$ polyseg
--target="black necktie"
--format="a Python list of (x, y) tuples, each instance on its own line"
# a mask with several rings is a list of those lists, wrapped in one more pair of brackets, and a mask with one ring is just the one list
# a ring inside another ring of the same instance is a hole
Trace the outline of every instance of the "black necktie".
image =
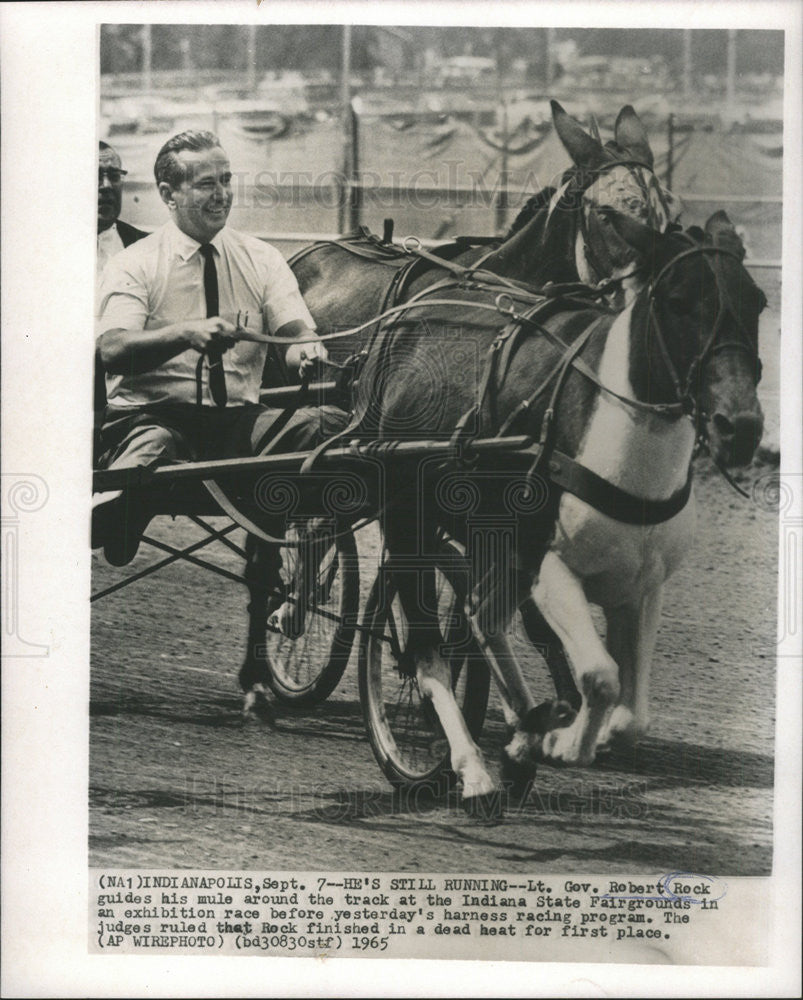
[[(219, 316), (219, 293), (216, 267), (214, 259), (214, 250), (211, 244), (205, 244), (200, 246), (199, 250), (204, 259), (204, 288), (207, 310), (207, 317)], [(217, 406), (224, 407), (227, 401), (227, 393), (222, 358), (223, 350), (219, 347), (210, 344), (207, 351), (209, 370), (209, 386), (212, 397)]]

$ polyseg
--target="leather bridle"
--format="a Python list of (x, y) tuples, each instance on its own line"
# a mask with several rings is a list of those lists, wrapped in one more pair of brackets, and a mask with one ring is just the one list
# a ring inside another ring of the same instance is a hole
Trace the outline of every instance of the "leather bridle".
[[(563, 196), (570, 195), (573, 189), (582, 201), (579, 214), (579, 225), (586, 262), (599, 279), (609, 276), (616, 267), (603, 241), (596, 238), (589, 223), (589, 214), (604, 209), (609, 206), (598, 205), (589, 199), (585, 205), (587, 193), (597, 179), (608, 173), (618, 165), (626, 168), (640, 190), (648, 210), (647, 225), (659, 232), (666, 231), (667, 225), (673, 222), (669, 205), (659, 182), (652, 169), (640, 160), (620, 158), (611, 160), (592, 170), (584, 170), (582, 176), (583, 183), (570, 184)], [(665, 220), (664, 225), (657, 225), (656, 209), (650, 192), (654, 192)], [(648, 171), (652, 176), (652, 184), (644, 179), (644, 171)]]
[[(707, 257), (711, 255), (727, 256), (742, 264), (742, 257), (736, 252), (721, 246), (695, 244), (675, 255), (658, 273), (651, 282), (648, 291), (649, 317), (662, 359), (672, 382), (678, 402), (692, 418), (699, 433), (701, 418), (706, 415), (701, 411), (693, 394), (693, 387), (699, 380), (704, 367), (714, 355), (726, 350), (735, 350), (747, 354), (757, 373), (756, 385), (761, 378), (761, 363), (757, 349), (751, 342), (749, 335), (730, 301), (717, 271)], [(712, 272), (718, 293), (718, 305), (716, 317), (710, 333), (702, 347), (693, 358), (683, 382), (671, 357), (656, 306), (656, 296), (659, 285), (680, 261), (696, 256), (702, 257)], [(738, 328), (745, 337), (719, 341), (719, 337), (725, 319), (729, 314)]]

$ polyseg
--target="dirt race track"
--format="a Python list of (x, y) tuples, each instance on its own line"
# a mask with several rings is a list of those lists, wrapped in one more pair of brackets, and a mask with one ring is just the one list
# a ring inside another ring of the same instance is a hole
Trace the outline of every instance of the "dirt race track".
[[(245, 589), (192, 567), (173, 566), (93, 605), (90, 725), (90, 864), (94, 866), (291, 870), (407, 871), (487, 873), (549, 872), (648, 873), (677, 870), (732, 876), (765, 875), (771, 872), (775, 677), (777, 515), (769, 503), (745, 501), (706, 466), (697, 475), (698, 540), (685, 565), (668, 584), (653, 671), (651, 732), (635, 752), (601, 755), (592, 767), (570, 771), (542, 766), (528, 804), (495, 825), (481, 825), (463, 815), (456, 793), (443, 800), (406, 802), (393, 793), (374, 760), (365, 735), (358, 696), (355, 652), (339, 686), (324, 705), (304, 711), (277, 706), (277, 728), (243, 720), (236, 676), (245, 643)], [(501, 705), (493, 689), (480, 746), (494, 769), (503, 737)], [(376, 535), (371, 527), (360, 538), (362, 597), (376, 570)], [(174, 543), (191, 540), (195, 527), (162, 517), (150, 531)], [(530, 654), (525, 667), (538, 700), (551, 694), (545, 671)], [(124, 575), (94, 556), (94, 590)], [(756, 466), (741, 476), (745, 485), (771, 483), (771, 469)], [(143, 546), (132, 568), (158, 558)], [(220, 564), (239, 570), (237, 557), (224, 550)]]

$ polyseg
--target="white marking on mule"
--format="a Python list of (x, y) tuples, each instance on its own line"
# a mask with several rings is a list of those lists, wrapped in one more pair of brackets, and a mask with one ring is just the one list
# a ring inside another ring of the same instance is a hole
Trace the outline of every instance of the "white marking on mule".
[(550, 200), (547, 216), (547, 226), (553, 213), (563, 197), (571, 182), (572, 181), (567, 181), (556, 190)]
[[(649, 673), (660, 613), (661, 588), (665, 579), (673, 572), (691, 542), (694, 522), (694, 499), (673, 519), (653, 526), (629, 525), (606, 516), (570, 493), (562, 494), (555, 537), (531, 592), (541, 612), (565, 645), (584, 702), (572, 726), (549, 733), (542, 744), (546, 756), (568, 763), (590, 763), (601, 735), (607, 737), (617, 730), (638, 734), (647, 726)], [(686, 419), (672, 421), (631, 408), (602, 391), (595, 405), (576, 460), (629, 493), (649, 499), (665, 499), (685, 484), (694, 442), (694, 429)], [(617, 318), (608, 336), (599, 369), (600, 382), (624, 396), (634, 396), (628, 377), (632, 310), (630, 306)], [(608, 650), (602, 643), (590, 614), (589, 601), (599, 604), (613, 623)], [(625, 711), (610, 716), (619, 700), (621, 690)]]
[(569, 727), (552, 731), (542, 740), (545, 757), (568, 763), (588, 764), (593, 760), (598, 734), (608, 710), (617, 700), (619, 693), (618, 667), (606, 651), (597, 633), (579, 577), (571, 571), (553, 550), (544, 557), (532, 595), (542, 613), (562, 642), (576, 675), (583, 702), (575, 720)]
[(533, 734), (527, 733), (521, 730), (516, 730), (513, 734), (509, 743), (504, 747), (504, 751), (508, 758), (515, 763), (524, 764), (529, 763), (533, 761), (534, 749), (536, 745), (540, 745), (541, 740)]
[[(635, 409), (603, 391), (599, 395), (576, 460), (629, 492), (651, 499), (665, 498), (684, 485), (694, 441), (694, 428), (689, 420), (670, 420)], [(634, 391), (629, 379), (629, 363), (633, 304), (619, 313), (608, 334), (598, 373), (602, 384), (621, 395), (634, 398)]]
[(585, 251), (585, 241), (582, 232), (578, 230), (575, 241), (575, 262), (580, 281), (585, 284), (590, 285), (596, 284), (596, 276), (592, 274), (592, 271), (587, 259)]
[[(665, 232), (670, 219), (661, 202), (661, 197), (665, 200), (674, 220), (678, 214), (678, 207), (671, 193), (665, 189), (651, 172), (646, 179), (642, 168), (622, 165), (617, 165), (600, 173), (591, 185), (584, 191), (582, 208), (587, 226), (590, 212), (595, 208), (609, 207), (637, 221), (649, 221), (650, 227), (660, 232)], [(592, 285), (603, 277), (617, 277), (628, 268), (624, 268), (610, 276), (595, 275), (586, 255), (585, 241), (582, 231), (578, 231), (575, 242), (575, 263), (581, 282)], [(551, 199), (549, 212), (551, 214), (565, 191), (565, 186)], [(623, 286), (628, 301), (641, 285), (628, 287), (626, 282)], [(648, 193), (646, 201), (642, 184), (635, 178), (637, 172)]]
[(417, 659), (417, 678), (419, 689), (424, 696), (429, 698), (437, 714), (450, 748), (450, 764), (462, 783), (462, 797), (466, 799), (490, 793), (494, 790), (494, 783), (486, 769), (481, 751), (474, 742), (452, 692), (451, 683), (451, 673), (448, 665), (435, 650), (429, 650), (427, 655), (423, 655)]
[(614, 710), (603, 728), (600, 738), (601, 745), (618, 738), (632, 743), (645, 734), (649, 726), (649, 705), (648, 701), (650, 672), (661, 611), (662, 590), (660, 586), (643, 594), (640, 606), (636, 609), (629, 607), (610, 609), (607, 614), (607, 649), (619, 665), (622, 691), (620, 704)]

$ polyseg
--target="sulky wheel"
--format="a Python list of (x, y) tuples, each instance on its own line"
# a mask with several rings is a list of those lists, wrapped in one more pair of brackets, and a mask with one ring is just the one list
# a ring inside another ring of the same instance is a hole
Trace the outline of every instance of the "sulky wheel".
[[(321, 546), (311, 568), (304, 611), (295, 629), (296, 637), (290, 637), (270, 624), (266, 633), (266, 650), (270, 666), (269, 685), (279, 701), (301, 707), (313, 705), (326, 699), (340, 681), (349, 660), (357, 621), (359, 598), (359, 575), (356, 543), (351, 531), (327, 539)], [(289, 546), (281, 549), (284, 593), (273, 602), (274, 606), (296, 604), (298, 595), (296, 586), (299, 548)]]
[[(399, 671), (399, 663), (406, 645), (407, 625), (390, 571), (383, 567), (376, 578), (367, 601), (361, 632), (359, 664), (359, 690), (364, 719), (373, 752), (385, 776), (395, 787), (408, 790), (426, 790), (435, 795), (444, 795), (456, 778), (450, 765), (449, 746), (436, 714), (429, 700), (422, 697), (416, 679)], [(435, 573), (442, 635), (445, 643), (454, 644), (454, 650), (447, 653), (451, 668), (453, 690), (472, 737), (476, 742), (482, 730), (489, 692), (490, 676), (473, 640), (464, 610), (468, 570), (456, 549), (447, 548), (439, 559)]]

